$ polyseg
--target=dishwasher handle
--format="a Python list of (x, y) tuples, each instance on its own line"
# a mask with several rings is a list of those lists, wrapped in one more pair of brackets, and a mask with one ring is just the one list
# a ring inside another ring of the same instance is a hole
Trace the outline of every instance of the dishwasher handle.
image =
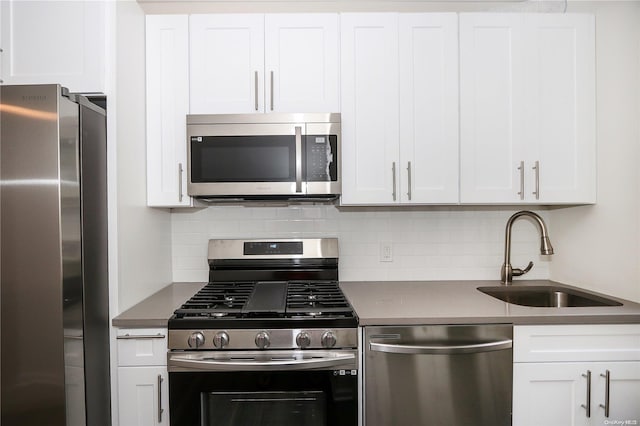
[(512, 339), (505, 339), (496, 341), (465, 344), (439, 345), (422, 345), (400, 344), (394, 344), (373, 342), (369, 342), (369, 347), (371, 351), (398, 354), (418, 355), (421, 354), (467, 354), (478, 353), (511, 349), (513, 345)]

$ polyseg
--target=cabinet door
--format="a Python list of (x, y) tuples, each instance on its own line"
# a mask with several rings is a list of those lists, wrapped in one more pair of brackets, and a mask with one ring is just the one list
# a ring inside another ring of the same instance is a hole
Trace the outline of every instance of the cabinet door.
[[(553, 203), (567, 202), (594, 203), (596, 195), (595, 86), (595, 25), (593, 16), (585, 14), (527, 14), (526, 30), (527, 38), (527, 91), (527, 129), (530, 163), (527, 168), (527, 174), (532, 181), (527, 192), (527, 198), (534, 202)], [(534, 170), (537, 161), (538, 169)]]
[(147, 151), (147, 203), (151, 206), (176, 207), (191, 205), (191, 200), (186, 194), (186, 166), (187, 162), (186, 135), (186, 117), (189, 99), (188, 60), (188, 15), (148, 15), (146, 19), (146, 49)]
[(520, 14), (492, 14), (460, 14), (460, 180), (460, 202), (465, 203), (512, 203), (524, 200), (524, 168), (519, 169), (525, 158), (524, 143), (526, 139), (524, 117), (526, 103), (525, 94), (525, 62), (524, 17)]
[[(611, 363), (597, 363), (593, 366), (592, 379), (592, 392), (593, 396), (592, 406), (595, 411), (593, 422), (594, 425), (611, 424), (615, 421), (636, 421), (628, 424), (638, 424), (640, 420), (640, 362), (613, 362)], [(609, 372), (609, 412), (607, 418), (604, 408), (606, 404), (606, 376)]]
[(190, 114), (241, 113), (264, 112), (264, 14), (214, 14), (212, 15), (190, 15)]
[[(563, 425), (567, 426), (590, 425), (587, 415), (587, 372), (589, 368), (588, 363), (515, 363), (514, 367), (513, 406), (513, 426), (520, 426)], [(592, 397), (591, 416), (595, 415), (596, 409)], [(595, 374), (592, 370), (592, 381)]]
[(166, 367), (118, 367), (118, 392), (119, 414), (119, 424), (125, 426), (155, 426), (169, 425), (168, 375)]
[(106, 12), (106, 2), (86, 1), (30, 1), (8, 0), (0, 2), (2, 53), (3, 58), (1, 76), (4, 84), (44, 84), (59, 83), (73, 92), (105, 92), (105, 68), (106, 60), (105, 37), (107, 25)]
[(458, 203), (458, 197), (458, 38), (458, 19), (456, 14), (399, 14), (399, 50), (400, 130), (399, 196), (401, 203)]
[(353, 14), (341, 14), (341, 93), (342, 115), (342, 192), (341, 200), (342, 204), (382, 204), (399, 202), (398, 175), (400, 171), (399, 157), (398, 42), (398, 16), (394, 13), (379, 13)]
[[(600, 425), (616, 421), (640, 421), (640, 361), (627, 362), (530, 363), (514, 363), (513, 414), (513, 426), (533, 426), (558, 424), (567, 425)], [(607, 403), (607, 373), (609, 374), (608, 403), (609, 412), (607, 417), (605, 410)]]
[(339, 57), (338, 14), (266, 14), (265, 19), (265, 93), (264, 97), (266, 101), (265, 110), (269, 112), (340, 112), (339, 91)]

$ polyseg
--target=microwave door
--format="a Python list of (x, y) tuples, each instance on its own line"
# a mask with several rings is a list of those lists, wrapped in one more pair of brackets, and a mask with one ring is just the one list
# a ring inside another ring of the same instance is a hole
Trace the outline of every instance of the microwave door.
[(304, 179), (304, 151), (303, 140), (306, 133), (305, 124), (270, 124), (261, 123), (241, 126), (233, 124), (191, 125), (188, 132), (189, 178), (188, 192), (192, 196), (287, 196), (306, 195), (306, 186)]

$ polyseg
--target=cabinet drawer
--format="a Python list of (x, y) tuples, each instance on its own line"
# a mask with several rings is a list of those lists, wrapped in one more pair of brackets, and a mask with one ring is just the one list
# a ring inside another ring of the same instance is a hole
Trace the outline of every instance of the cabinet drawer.
[(157, 366), (166, 365), (167, 351), (167, 329), (163, 328), (156, 329), (119, 329), (117, 335), (118, 357), (118, 366), (138, 366), (142, 365), (151, 366)]
[(627, 361), (640, 360), (640, 325), (635, 324), (627, 325), (586, 325), (528, 326), (514, 326), (514, 345), (513, 350), (514, 362), (582, 361)]

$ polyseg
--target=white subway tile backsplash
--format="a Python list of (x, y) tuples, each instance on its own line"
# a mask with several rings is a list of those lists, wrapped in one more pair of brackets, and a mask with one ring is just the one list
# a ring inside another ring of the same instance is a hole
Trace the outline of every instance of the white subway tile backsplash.
[[(341, 208), (330, 205), (305, 206), (298, 205), (287, 207), (269, 207), (217, 206), (196, 210), (180, 210), (172, 213), (173, 263), (173, 281), (206, 281), (208, 274), (206, 254), (208, 240), (214, 238), (259, 238), (338, 237), (340, 246), (340, 279), (347, 281), (374, 280), (456, 280), (479, 279), (497, 280), (504, 255), (504, 225), (514, 210), (499, 209), (455, 208)], [(512, 264), (524, 268), (530, 259), (536, 264), (526, 278), (549, 278), (549, 259), (538, 254), (539, 234), (534, 224), (522, 220), (515, 223), (512, 238)], [(393, 262), (380, 262), (380, 242), (392, 243)], [(548, 214), (540, 212), (549, 225)]]

